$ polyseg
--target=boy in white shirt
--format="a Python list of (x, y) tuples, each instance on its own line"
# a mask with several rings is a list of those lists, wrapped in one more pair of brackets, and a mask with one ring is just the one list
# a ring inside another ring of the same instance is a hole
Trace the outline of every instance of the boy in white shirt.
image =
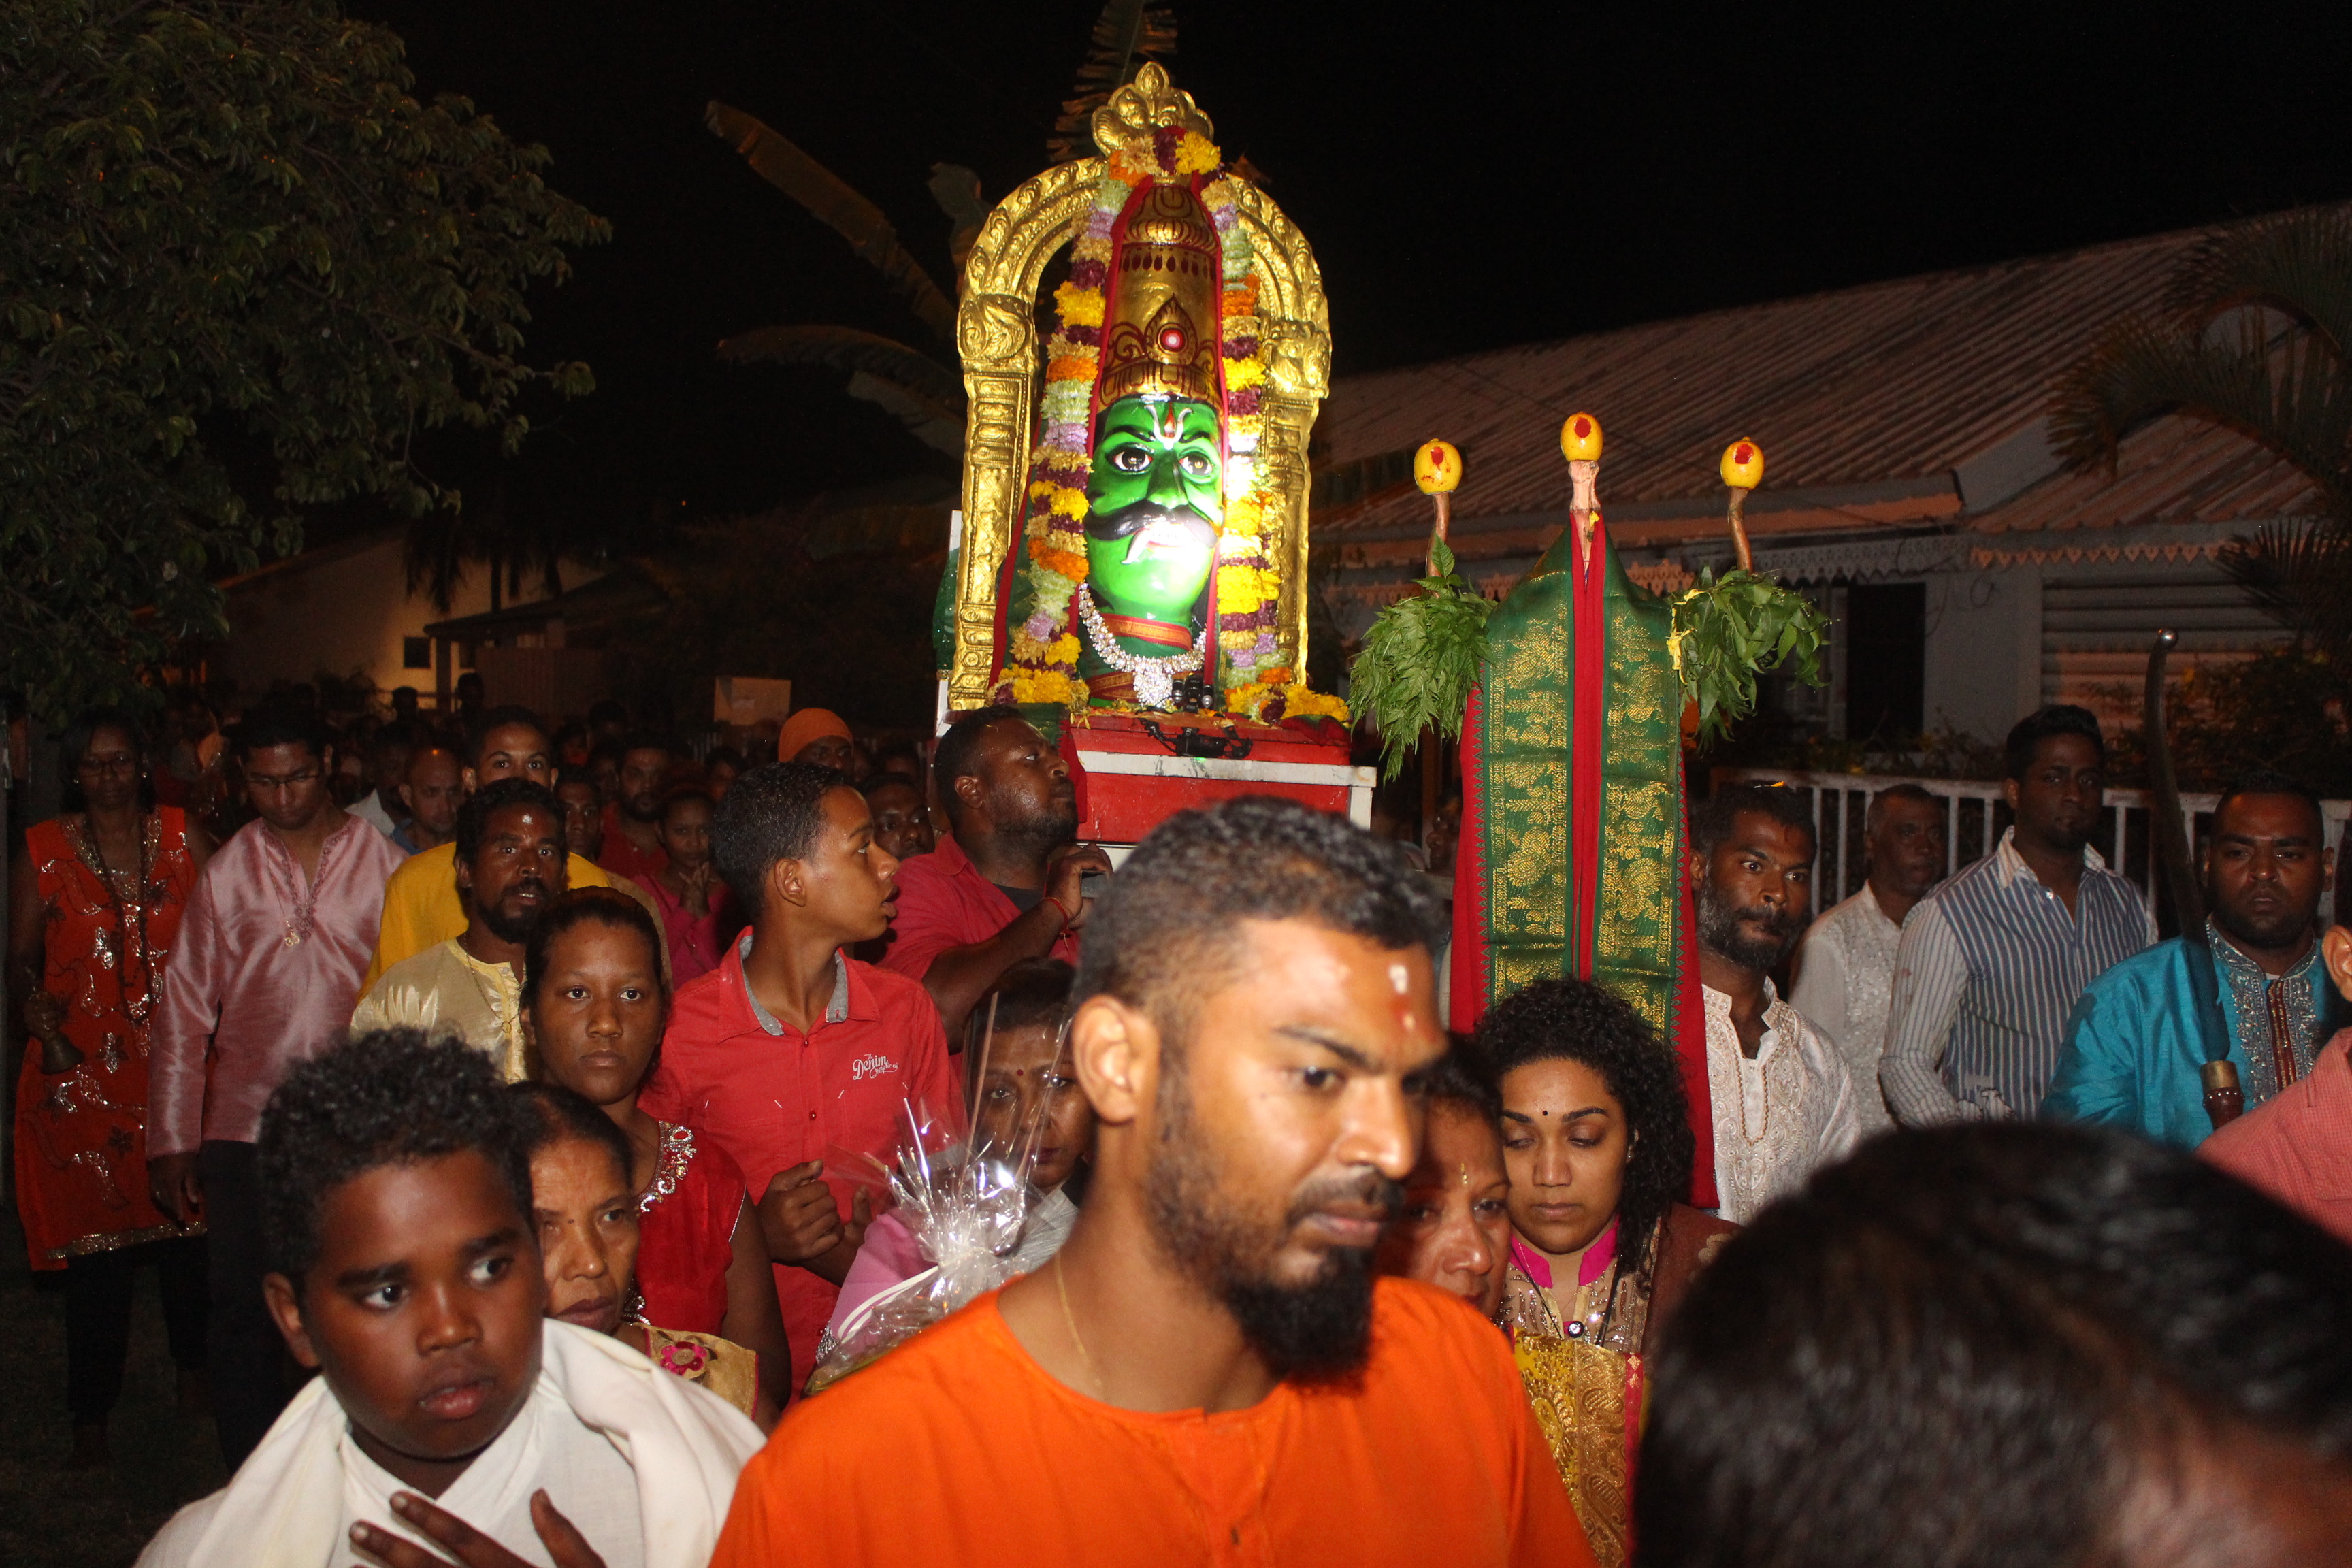
[(619, 1342), (547, 1320), (522, 1132), (494, 1064), (465, 1045), (390, 1029), (360, 1036), (297, 1069), (273, 1097), (262, 1122), (257, 1161), (271, 1269), (264, 1281), (269, 1307), (297, 1361), (321, 1373), (290, 1405), (223, 1490), (183, 1509), (145, 1550), (140, 1568), (340, 1568), (360, 1552), (399, 1568), (446, 1567), (434, 1542), (467, 1568), (701, 1568), (716, 1542), (740, 1466), (761, 1444), (758, 1429), (724, 1401), (662, 1371)]

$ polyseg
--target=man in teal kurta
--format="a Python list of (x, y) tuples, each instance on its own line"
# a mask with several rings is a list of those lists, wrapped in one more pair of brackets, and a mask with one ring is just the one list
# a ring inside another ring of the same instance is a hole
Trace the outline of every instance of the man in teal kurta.
[[(2326, 1013), (2332, 994), (2318, 948), (2316, 915), (2329, 865), (2317, 799), (2291, 781), (2266, 773), (2235, 785), (2218, 804), (2204, 868), (2210, 922), (2196, 936), (2212, 953), (2230, 1047), (2249, 1110), (2307, 1074), (2328, 1033)], [(2088, 985), (2070, 1017), (2066, 1041), (2042, 1113), (2051, 1118), (2122, 1125), (2184, 1149), (2195, 1148), (2213, 1129), (2203, 1101), (2200, 1068), (2210, 1055), (2200, 1033), (2184, 938), (2174, 938), (2117, 964)]]

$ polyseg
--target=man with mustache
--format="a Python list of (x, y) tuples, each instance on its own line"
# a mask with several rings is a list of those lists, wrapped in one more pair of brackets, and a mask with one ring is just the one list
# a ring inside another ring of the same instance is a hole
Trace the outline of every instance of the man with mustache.
[(1992, 855), (1957, 874), (1923, 900), (1907, 920), (1898, 951), (1880, 1078), (1888, 1105), (1902, 1126), (2032, 1117), (2039, 1112), (2063, 1046), (2070, 1014), (2090, 981), (2157, 941), (2154, 917), (2135, 885), (2111, 871), (2090, 842), (2103, 807), (2105, 746), (2095, 716), (2078, 706), (2041, 709), (2014, 726), (2007, 740), (2004, 795), (2015, 819)]
[(1054, 1262), (982, 1298), (791, 1412), (743, 1475), (713, 1568), (786, 1562), (889, 1568), (949, 1560), (982, 1568), (1055, 1563), (1590, 1563), (1592, 1559), (1517, 1380), (1507, 1343), (1467, 1302), (1419, 1281), (1372, 1277), (1372, 1257), (1423, 1131), (1420, 1079), (1443, 1053), (1429, 955), (1435, 901), (1400, 855), (1336, 816), (1260, 796), (1177, 814), (1144, 840), (1105, 896), (1076, 983), (1068, 1051), (1097, 1123), (1093, 1180), (1079, 1218)]
[(1787, 957), (1804, 928), (1816, 844), (1809, 806), (1795, 792), (1780, 786), (1737, 786), (1717, 791), (1692, 812), (1691, 840), (1719, 1215), (1743, 1226), (1773, 1200), (1800, 1187), (1815, 1168), (1845, 1157), (1860, 1139), (1855, 1088), (1835, 1047), (1776, 993), (1768, 973)]
[(498, 1060), (509, 1081), (525, 1077), (521, 983), (524, 949), (541, 912), (569, 886), (565, 808), (551, 790), (527, 778), (513, 777), (490, 784), (467, 799), (458, 815), (455, 839), (457, 887), (468, 896), (469, 921), (462, 933), (391, 967), (367, 990), (352, 1016), (354, 1031), (412, 1027), (436, 1034), (453, 1034)]
[(2200, 1076), (2209, 1055), (2186, 944), (2202, 942), (2211, 952), (2227, 1042), (2249, 1111), (2311, 1075), (2315, 1054), (2325, 1043), (2328, 979), (2319, 941), (2318, 908), (2332, 868), (2319, 800), (2307, 787), (2281, 773), (2263, 770), (2236, 781), (2216, 804), (2203, 859), (2207, 929), (2150, 947), (2094, 980), (2073, 1012), (2064, 1047), (2042, 1110), (2048, 1118), (2115, 1123), (2183, 1148), (2197, 1148), (2213, 1130)]

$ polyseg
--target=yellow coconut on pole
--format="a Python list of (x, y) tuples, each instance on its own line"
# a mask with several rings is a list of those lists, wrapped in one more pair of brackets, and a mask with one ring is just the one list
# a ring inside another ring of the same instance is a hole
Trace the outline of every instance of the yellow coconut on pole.
[(1753, 572), (1752, 553), (1744, 525), (1744, 502), (1749, 493), (1759, 486), (1765, 471), (1765, 459), (1760, 448), (1752, 441), (1744, 437), (1726, 447), (1719, 467), (1720, 475), (1729, 489), (1728, 521), (1740, 570)]
[(1592, 518), (1597, 509), (1596, 488), (1598, 465), (1602, 452), (1603, 437), (1599, 421), (1588, 414), (1580, 412), (1570, 416), (1561, 426), (1560, 448), (1569, 464), (1572, 488), (1570, 515), (1578, 541), (1580, 567), (1589, 566), (1591, 547)]
[(1433, 499), (1435, 513), (1435, 524), (1427, 558), (1426, 576), (1437, 576), (1436, 547), (1440, 542), (1449, 543), (1450, 496), (1459, 484), (1464, 468), (1458, 449), (1444, 439), (1432, 439), (1416, 451), (1413, 463), (1413, 475), (1417, 487)]

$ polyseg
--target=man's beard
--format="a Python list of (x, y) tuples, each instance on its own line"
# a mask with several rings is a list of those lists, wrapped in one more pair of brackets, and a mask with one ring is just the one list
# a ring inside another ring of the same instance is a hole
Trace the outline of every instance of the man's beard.
[[(1769, 906), (1732, 907), (1711, 884), (1704, 884), (1697, 889), (1697, 927), (1702, 944), (1742, 967), (1759, 973), (1770, 970), (1785, 956), (1803, 930), (1803, 915), (1792, 906), (1783, 906), (1776, 912)], [(1765, 922), (1770, 934), (1763, 938), (1751, 937), (1743, 921)]]
[(622, 811), (633, 820), (641, 823), (651, 823), (658, 821), (661, 816), (661, 800), (656, 795), (644, 795), (635, 796), (623, 796), (620, 803)]
[(1150, 1173), (1147, 1199), (1159, 1245), (1166, 1256), (1232, 1315), (1246, 1341), (1278, 1375), (1311, 1382), (1340, 1380), (1360, 1371), (1369, 1353), (1373, 1288), (1371, 1248), (1332, 1247), (1309, 1279), (1286, 1284), (1270, 1277), (1272, 1260), (1296, 1226), (1310, 1214), (1334, 1202), (1381, 1204), (1392, 1215), (1402, 1205), (1400, 1184), (1374, 1172), (1352, 1180), (1318, 1183), (1299, 1191), (1280, 1223), (1272, 1226), (1234, 1211), (1224, 1194), (1221, 1164), (1194, 1125), (1189, 1094), (1179, 1069), (1163, 1079), (1159, 1096), (1163, 1122), (1160, 1149)]
[(997, 818), (996, 836), (1000, 842), (1028, 850), (1040, 858), (1076, 838), (1077, 812), (1074, 795), (1066, 801), (1049, 796), (1034, 813), (1017, 817), (1001, 816)]
[(519, 944), (528, 942), (544, 909), (547, 890), (543, 882), (531, 879), (509, 887), (506, 891), (509, 894), (525, 888), (533, 888), (541, 891), (542, 902), (539, 905), (510, 913), (505, 907), (502, 900), (499, 904), (481, 906), (479, 912), (484, 925), (501, 942)]

